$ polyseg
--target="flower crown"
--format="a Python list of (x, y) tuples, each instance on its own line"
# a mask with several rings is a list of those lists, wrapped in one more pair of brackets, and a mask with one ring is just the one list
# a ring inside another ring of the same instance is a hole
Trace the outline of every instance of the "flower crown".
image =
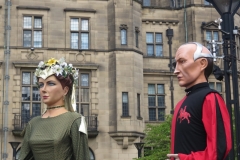
[(75, 68), (73, 68), (72, 64), (67, 64), (64, 59), (64, 58), (57, 60), (53, 58), (50, 59), (44, 62), (42, 61), (41, 60), (37, 67), (36, 69), (35, 74), (36, 77), (40, 77), (44, 79), (45, 79), (50, 76), (54, 74), (56, 74), (56, 76), (60, 75), (64, 77), (65, 79), (68, 75), (72, 75), (74, 79), (74, 82), (75, 84), (78, 78), (78, 70)]

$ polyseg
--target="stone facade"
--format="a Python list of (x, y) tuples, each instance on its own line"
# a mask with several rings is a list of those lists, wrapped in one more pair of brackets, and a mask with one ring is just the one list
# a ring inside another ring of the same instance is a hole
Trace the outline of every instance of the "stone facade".
[[(204, 6), (204, 0), (194, 0), (188, 1), (185, 5), (182, 3), (174, 7), (169, 0), (152, 0), (150, 6), (144, 6), (141, 0), (63, 0), (59, 1), (55, 0), (16, 0), (11, 2), (10, 11), (8, 14), (5, 0), (0, 0), (0, 14), (2, 18), (0, 20), (0, 39), (0, 53), (1, 68), (0, 77), (0, 125), (1, 132), (0, 141), (0, 154), (7, 159), (12, 159), (12, 149), (8, 142), (12, 141), (21, 142), (22, 138), (16, 132), (16, 120), (14, 115), (22, 114), (22, 87), (23, 71), (33, 72), (39, 61), (46, 60), (52, 57), (59, 58), (64, 57), (67, 62), (71, 63), (78, 68), (80, 72), (89, 74), (89, 82), (90, 86), (89, 95), (89, 115), (93, 115), (97, 116), (98, 125), (96, 134), (89, 137), (89, 146), (93, 153), (95, 160), (131, 160), (137, 157), (137, 150), (133, 143), (141, 141), (144, 137), (144, 129), (146, 124), (151, 123), (161, 123), (161, 120), (152, 121), (149, 117), (149, 104), (148, 100), (149, 92), (149, 84), (162, 84), (164, 87), (164, 114), (170, 114), (171, 106), (170, 78), (171, 74), (168, 67), (169, 61), (169, 50), (168, 39), (166, 36), (166, 30), (170, 27), (174, 32), (174, 36), (172, 39), (172, 51), (173, 57), (179, 46), (187, 41), (196, 41), (206, 45), (206, 30), (217, 31), (217, 24), (213, 21), (219, 17), (213, 6)], [(41, 17), (42, 21), (42, 47), (23, 47), (23, 16), (32, 16)], [(71, 28), (70, 24), (71, 18), (83, 18), (89, 20), (89, 49), (84, 50), (80, 48), (75, 50), (71, 48)], [(161, 56), (151, 56), (147, 55), (146, 33), (158, 33), (162, 35), (162, 41), (163, 51)], [(173, 77), (174, 97), (174, 106), (184, 95), (184, 89), (179, 87), (177, 79)], [(10, 15), (10, 27), (11, 25), (9, 44), (10, 49), (9, 64), (5, 59), (5, 54), (7, 42), (7, 32), (6, 28), (8, 15)], [(128, 97), (128, 115), (123, 115), (123, 93), (127, 93)], [(127, 41), (126, 46), (121, 43), (121, 28), (127, 31), (126, 37)], [(235, 14), (235, 26), (240, 26), (239, 14)], [(213, 75), (209, 78), (209, 82), (218, 82)], [(239, 48), (239, 30), (236, 36), (237, 48)], [(6, 74), (8, 70), (10, 79), (6, 87)], [(138, 102), (137, 95), (140, 95), (140, 112), (138, 109)], [(222, 68), (222, 59), (215, 62)], [(224, 96), (224, 84), (222, 83), (222, 93)], [(239, 61), (239, 50), (237, 50), (238, 60)], [(9, 101), (9, 105), (5, 104), (4, 101)], [(220, 31), (218, 36), (221, 37)], [(41, 109), (43, 110), (43, 103)]]

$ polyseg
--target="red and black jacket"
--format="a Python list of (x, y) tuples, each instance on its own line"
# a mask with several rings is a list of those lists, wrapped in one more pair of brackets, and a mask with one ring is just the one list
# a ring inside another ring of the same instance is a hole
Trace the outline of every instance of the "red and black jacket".
[(186, 90), (187, 94), (177, 105), (175, 109), (173, 118), (172, 122), (171, 137), (171, 152), (179, 155), (180, 160), (222, 160), (226, 157), (229, 152), (231, 148), (231, 139), (230, 120), (228, 111), (224, 101), (217, 91), (210, 89), (207, 82), (198, 84)]

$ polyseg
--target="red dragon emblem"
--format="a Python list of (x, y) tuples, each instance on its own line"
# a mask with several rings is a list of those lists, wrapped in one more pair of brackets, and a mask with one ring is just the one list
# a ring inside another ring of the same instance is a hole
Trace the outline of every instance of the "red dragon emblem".
[(186, 107), (188, 106), (185, 106), (183, 110), (183, 108), (180, 109), (178, 118), (180, 119), (180, 124), (185, 118), (188, 122), (189, 124), (190, 122), (189, 118), (192, 116), (187, 112), (186, 111)]

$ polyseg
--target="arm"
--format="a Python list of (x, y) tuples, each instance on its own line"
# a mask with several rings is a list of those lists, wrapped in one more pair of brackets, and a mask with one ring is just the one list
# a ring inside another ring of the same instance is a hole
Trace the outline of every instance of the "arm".
[(29, 122), (27, 126), (26, 126), (21, 134), (21, 136), (25, 136), (24, 137), (21, 147), (20, 151), (20, 155), (19, 160), (23, 160), (27, 159), (28, 160), (33, 159), (33, 157), (30, 146), (29, 145), (29, 140), (31, 129), (30, 123)]
[(205, 150), (204, 151), (192, 152), (192, 153), (188, 155), (184, 154), (179, 154), (179, 156), (180, 160), (221, 160), (225, 158), (229, 152), (231, 148), (231, 142), (230, 121), (229, 114), (226, 106), (221, 96), (217, 94), (211, 93), (206, 96), (206, 97), (203, 104), (202, 115), (202, 119), (207, 135), (207, 146)]
[(79, 127), (81, 122), (81, 118), (77, 118), (73, 123), (71, 127), (71, 134), (73, 149), (74, 159), (77, 160), (89, 160), (90, 158), (88, 143), (88, 136), (85, 134), (81, 132), (79, 132)]

